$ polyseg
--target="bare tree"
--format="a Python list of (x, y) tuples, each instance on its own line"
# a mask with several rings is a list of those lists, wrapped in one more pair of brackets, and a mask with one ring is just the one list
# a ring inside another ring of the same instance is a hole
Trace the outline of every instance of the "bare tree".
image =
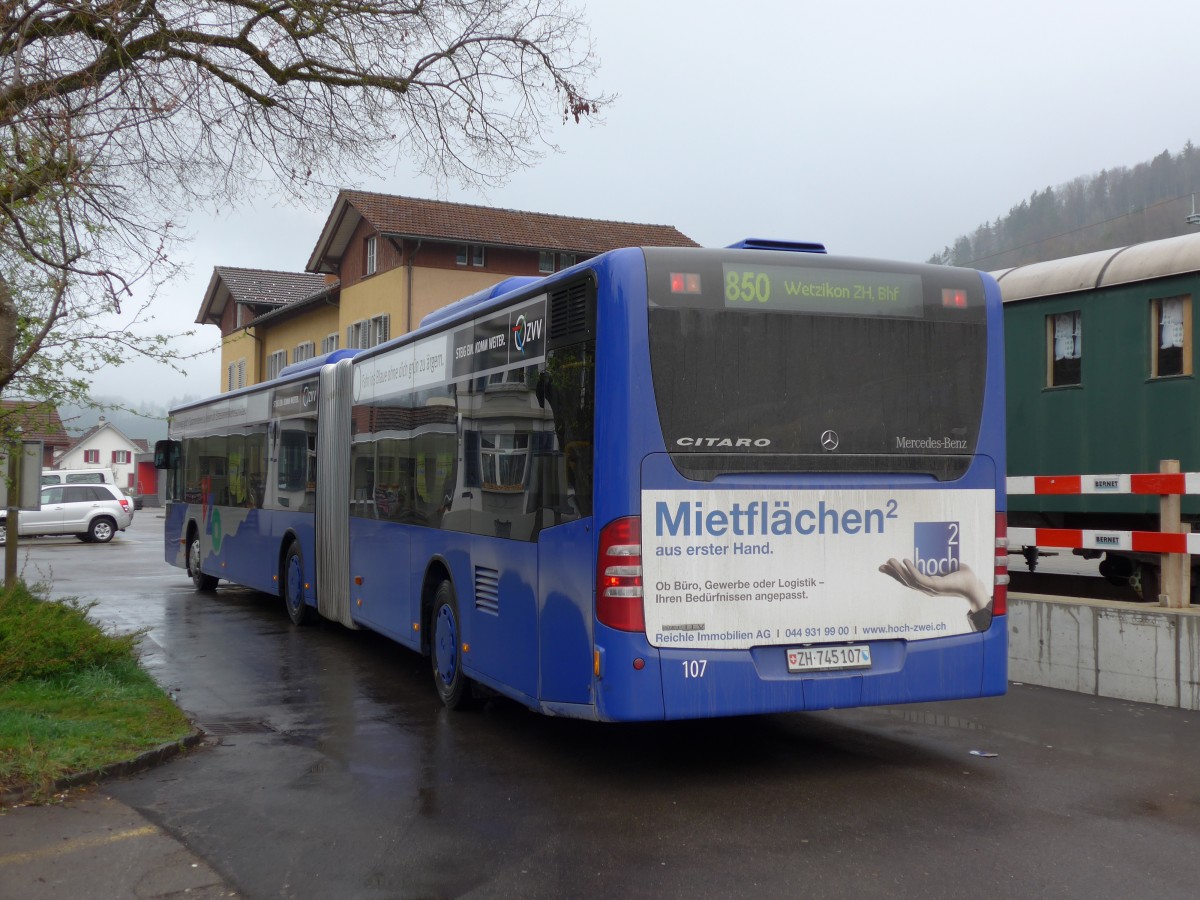
[[(588, 93), (596, 61), (580, 15), (563, 0), (9, 0), (0, 2), (0, 393), (76, 400), (87, 394), (87, 374), (137, 353), (169, 362), (174, 356), (165, 336), (143, 334), (155, 288), (174, 273), (172, 258), (182, 214), (192, 209), (226, 209), (263, 188), (307, 201), (345, 179), (340, 172), (368, 170), (405, 159), (438, 181), (496, 184), (549, 147), (548, 124), (591, 116), (606, 99)], [(65, 378), (64, 360), (86, 377)], [(117, 326), (100, 328), (120, 312)]]

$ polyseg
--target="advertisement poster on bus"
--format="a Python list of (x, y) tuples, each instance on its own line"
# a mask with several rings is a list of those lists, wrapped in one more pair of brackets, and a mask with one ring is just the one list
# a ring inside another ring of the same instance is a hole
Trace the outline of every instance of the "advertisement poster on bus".
[(983, 630), (989, 621), (995, 554), (995, 493), (988, 490), (819, 490), (813, 491), (687, 490), (642, 492), (642, 541), (646, 630), (651, 644), (659, 647), (737, 649), (766, 645), (934, 638)]

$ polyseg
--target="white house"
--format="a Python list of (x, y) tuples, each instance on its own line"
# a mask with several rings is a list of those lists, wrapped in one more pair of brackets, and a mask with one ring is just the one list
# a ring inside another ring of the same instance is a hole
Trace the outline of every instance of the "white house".
[(87, 431), (55, 458), (55, 469), (66, 469), (108, 468), (112, 471), (115, 485), (136, 490), (135, 469), (135, 455), (148, 452), (147, 440), (143, 439), (130, 439), (121, 430), (101, 416), (98, 424)]

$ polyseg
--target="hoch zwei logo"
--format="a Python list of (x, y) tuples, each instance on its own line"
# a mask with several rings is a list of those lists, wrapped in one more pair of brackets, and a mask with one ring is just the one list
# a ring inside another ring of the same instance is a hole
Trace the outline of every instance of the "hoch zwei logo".
[(920, 572), (928, 576), (947, 575), (960, 569), (960, 522), (916, 522), (914, 526), (914, 550), (913, 563)]

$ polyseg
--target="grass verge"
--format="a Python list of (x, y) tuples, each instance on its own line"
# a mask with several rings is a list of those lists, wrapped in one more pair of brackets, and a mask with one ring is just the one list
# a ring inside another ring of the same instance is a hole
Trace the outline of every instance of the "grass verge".
[(87, 618), (93, 604), (49, 600), (44, 590), (20, 584), (0, 590), (0, 795), (32, 788), (35, 799), (48, 799), (57, 780), (125, 761), (166, 743), (180, 740), (192, 732), (189, 722), (171, 700), (138, 665), (135, 648), (142, 634), (114, 635), (106, 632)]

